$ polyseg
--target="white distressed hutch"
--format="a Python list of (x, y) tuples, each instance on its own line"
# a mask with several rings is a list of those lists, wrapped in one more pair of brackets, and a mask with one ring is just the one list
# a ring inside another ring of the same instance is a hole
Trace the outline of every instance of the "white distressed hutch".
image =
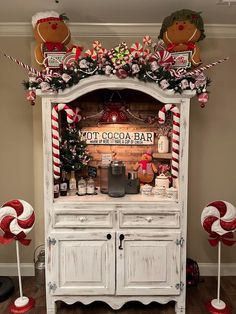
[[(114, 309), (118, 309), (129, 301), (139, 301), (145, 304), (155, 301), (163, 304), (172, 300), (176, 302), (175, 313), (185, 313), (186, 283), (186, 236), (187, 214), (188, 164), (189, 113), (190, 99), (195, 93), (190, 92), (182, 95), (164, 92), (154, 83), (145, 83), (133, 78), (121, 79), (96, 75), (82, 80), (75, 86), (57, 94), (47, 93), (38, 93), (42, 98), (43, 140), (44, 154), (44, 199), (46, 258), (46, 280), (47, 314), (56, 314), (56, 301), (60, 300), (70, 304), (79, 301), (86, 304), (96, 301), (104, 301)], [(164, 104), (169, 103), (178, 105), (180, 112), (180, 136), (179, 193), (178, 201), (159, 201), (152, 197), (137, 195), (127, 195), (122, 198), (111, 198), (106, 195), (98, 195), (93, 198), (70, 196), (53, 200), (53, 178), (51, 124), (51, 114), (52, 104), (59, 103), (68, 103), (89, 92), (104, 88), (119, 90), (125, 88), (139, 91), (151, 96)]]

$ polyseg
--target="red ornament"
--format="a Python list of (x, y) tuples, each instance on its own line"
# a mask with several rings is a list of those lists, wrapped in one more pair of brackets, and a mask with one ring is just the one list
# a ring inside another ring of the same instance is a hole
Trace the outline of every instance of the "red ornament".
[(119, 77), (121, 79), (125, 78), (129, 75), (128, 74), (125, 70), (121, 68), (122, 69), (118, 69), (116, 72), (117, 77)]
[(201, 104), (199, 105), (203, 108), (204, 108), (206, 103), (208, 102), (209, 97), (207, 92), (204, 92), (198, 95), (198, 100)]
[(29, 91), (26, 98), (27, 98), (27, 100), (31, 102), (32, 105), (35, 105), (36, 94), (34, 90), (29, 90)]

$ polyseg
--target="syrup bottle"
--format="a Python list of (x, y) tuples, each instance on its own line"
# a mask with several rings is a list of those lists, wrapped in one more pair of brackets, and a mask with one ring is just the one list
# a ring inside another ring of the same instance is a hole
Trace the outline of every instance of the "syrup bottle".
[(66, 177), (66, 172), (64, 171), (62, 171), (62, 173), (60, 185), (60, 195), (62, 196), (66, 196), (67, 194), (68, 183)]

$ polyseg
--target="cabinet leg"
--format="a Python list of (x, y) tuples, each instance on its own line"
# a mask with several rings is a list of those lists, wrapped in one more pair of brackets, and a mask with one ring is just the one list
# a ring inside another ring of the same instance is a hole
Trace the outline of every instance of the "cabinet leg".
[(54, 298), (48, 297), (47, 298), (47, 314), (56, 314), (56, 302), (52, 299)]
[(185, 303), (183, 303), (179, 301), (179, 302), (177, 301), (175, 305), (175, 313), (178, 314), (184, 314), (185, 312)]

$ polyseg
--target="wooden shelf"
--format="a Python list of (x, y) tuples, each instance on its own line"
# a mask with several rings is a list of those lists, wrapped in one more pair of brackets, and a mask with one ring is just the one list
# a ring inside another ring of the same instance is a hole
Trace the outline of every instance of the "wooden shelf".
[(172, 154), (170, 153), (153, 153), (152, 155), (154, 159), (171, 159), (172, 158)]

